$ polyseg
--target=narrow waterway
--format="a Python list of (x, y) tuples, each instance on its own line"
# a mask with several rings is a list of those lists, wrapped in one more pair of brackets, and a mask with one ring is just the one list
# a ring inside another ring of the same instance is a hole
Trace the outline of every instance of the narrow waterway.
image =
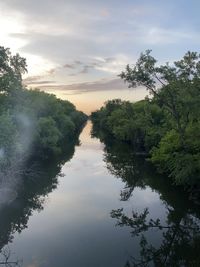
[[(12, 258), (23, 259), (22, 266), (31, 267), (123, 267), (131, 257), (140, 257), (140, 236), (134, 236), (130, 234), (131, 230), (128, 226), (121, 227), (116, 226), (117, 220), (110, 215), (111, 211), (123, 208), (126, 213), (131, 216), (133, 209), (141, 213), (147, 206), (149, 210), (149, 218), (159, 218), (161, 222), (164, 222), (169, 213), (168, 205), (165, 199), (160, 200), (161, 194), (145, 177), (143, 184), (136, 184), (132, 189), (131, 195), (123, 202), (122, 195), (126, 190), (132, 188), (125, 181), (122, 173), (115, 174), (115, 170), (120, 166), (120, 162), (114, 165), (108, 156), (115, 160), (117, 159), (117, 155), (110, 151), (106, 151), (104, 145), (97, 139), (90, 137), (91, 124), (89, 121), (81, 133), (80, 140), (80, 146), (76, 147), (73, 158), (62, 167), (62, 176), (57, 178), (59, 182), (57, 188), (47, 195), (43, 194), (40, 196), (42, 208), (39, 213), (37, 209), (27, 216), (26, 228), (21, 231), (16, 231), (9, 245), (12, 254)], [(147, 236), (155, 247), (159, 247), (162, 242), (162, 233), (149, 231)], [(129, 170), (134, 167), (130, 163), (124, 164), (124, 158), (122, 158), (123, 170)], [(137, 173), (137, 168), (132, 172)], [(124, 157), (128, 154), (125, 151)]]

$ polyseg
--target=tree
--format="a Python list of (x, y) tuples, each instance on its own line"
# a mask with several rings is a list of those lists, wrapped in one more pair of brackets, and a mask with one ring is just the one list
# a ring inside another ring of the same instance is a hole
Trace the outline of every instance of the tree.
[(16, 90), (22, 88), (22, 74), (23, 74), (28, 71), (27, 70), (26, 60), (18, 54), (14, 55), (12, 55), (9, 49), (4, 47), (0, 46), (0, 91), (2, 92), (11, 93)]
[(56, 126), (56, 122), (50, 117), (43, 117), (45, 118), (41, 118), (38, 120), (37, 133), (37, 137), (35, 141), (37, 142), (38, 150), (39, 151), (40, 150), (45, 154), (42, 156), (46, 156), (47, 158), (47, 152), (50, 153), (58, 153), (60, 150), (60, 148), (58, 144), (59, 138), (60, 140), (61, 133), (57, 127)]
[(182, 147), (185, 148), (185, 131), (190, 119), (193, 110), (195, 109), (196, 105), (192, 105), (196, 102), (196, 96), (200, 101), (200, 54), (188, 51), (180, 61), (175, 61), (173, 65), (167, 63), (162, 66), (156, 66), (156, 59), (150, 55), (151, 50), (147, 50), (143, 53), (142, 53), (134, 66), (127, 65), (126, 70), (119, 75), (123, 80), (129, 84), (129, 87), (144, 86), (171, 115), (179, 135)]

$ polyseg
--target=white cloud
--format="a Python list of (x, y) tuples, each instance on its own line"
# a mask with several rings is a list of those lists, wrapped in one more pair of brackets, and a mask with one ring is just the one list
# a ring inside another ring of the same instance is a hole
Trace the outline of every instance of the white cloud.
[(47, 59), (42, 57), (43, 56), (39, 56), (27, 53), (22, 53), (23, 55), (26, 59), (28, 63), (28, 73), (24, 75), (23, 79), (24, 78), (25, 79), (30, 76), (39, 76), (37, 75), (44, 76), (48, 76), (50, 71), (55, 68), (58, 67), (58, 64), (56, 64)]
[(180, 30), (174, 29), (169, 29), (154, 27), (150, 27), (152, 28), (147, 29), (147, 31), (141, 39), (142, 39), (142, 42), (146, 41), (146, 43), (151, 44), (155, 44), (160, 45), (165, 44), (175, 44), (185, 41), (183, 40), (196, 41), (200, 42), (200, 40), (199, 33), (183, 31), (181, 28)]
[(0, 11), (0, 26), (1, 24), (0, 31), (0, 37), (1, 43), (0, 45), (11, 48), (12, 52), (16, 53), (21, 47), (27, 44), (27, 41), (20, 38), (16, 38), (10, 35), (10, 33), (14, 33), (12, 34), (19, 33), (23, 33), (25, 29), (25, 28), (20, 18), (18, 17), (14, 17), (5, 15), (4, 12)]
[(98, 70), (114, 74), (116, 74), (116, 75), (120, 73), (130, 61), (131, 59), (130, 57), (120, 54), (122, 55), (117, 55), (112, 58), (108, 58), (108, 60), (104, 59), (105, 58), (96, 57), (97, 62), (100, 61), (101, 63), (94, 68), (97, 70)]
[[(164, 14), (162, 5), (137, 4), (134, 2), (125, 4), (119, 1), (96, 0), (92, 1), (87, 0), (83, 1), (47, 0), (40, 1), (40, 6), (37, 1), (17, 0), (7, 0), (5, 1), (0, 1), (0, 31), (1, 45), (11, 47), (13, 52), (18, 52), (27, 58), (29, 72), (28, 76), (43, 76), (43, 80), (52, 80), (52, 75), (47, 74), (52, 69), (57, 69), (53, 79), (59, 81), (59, 83), (68, 84), (78, 82), (94, 81), (103, 78), (111, 78), (121, 72), (127, 63), (134, 63), (134, 60), (139, 53), (144, 50), (150, 48), (156, 49), (160, 54), (165, 54), (167, 49), (171, 52), (174, 45), (181, 47), (186, 43), (199, 44), (200, 40), (199, 35), (195, 30), (191, 31), (189, 25), (187, 28), (175, 23), (168, 25), (167, 20), (169, 16), (169, 8)], [(73, 69), (61, 68), (65, 64), (72, 64), (76, 61), (81, 61), (83, 66), (77, 65)], [(163, 46), (165, 48), (164, 53), (162, 53)]]

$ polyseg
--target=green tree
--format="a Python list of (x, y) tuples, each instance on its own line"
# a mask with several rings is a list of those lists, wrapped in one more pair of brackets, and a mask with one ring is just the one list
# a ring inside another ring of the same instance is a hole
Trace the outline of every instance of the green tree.
[(44, 157), (48, 157), (49, 152), (50, 153), (54, 153), (57, 154), (60, 150), (58, 143), (58, 142), (60, 138), (61, 134), (57, 127), (56, 126), (56, 122), (50, 117), (44, 117), (46, 118), (41, 118), (38, 120), (37, 131), (37, 136), (35, 141), (36, 145), (36, 146), (42, 155)]
[(181, 144), (185, 149), (185, 131), (192, 114), (195, 112), (196, 103), (200, 101), (200, 55), (195, 52), (187, 52), (180, 61), (175, 61), (173, 65), (166, 63), (166, 65), (157, 66), (155, 58), (151, 56), (151, 50), (148, 50), (144, 53), (142, 53), (134, 66), (127, 65), (126, 70), (119, 75), (124, 81), (128, 83), (129, 87), (144, 86), (171, 115), (180, 137)]
[(14, 91), (22, 88), (22, 74), (23, 74), (28, 71), (27, 70), (26, 60), (23, 58), (18, 55), (20, 54), (12, 55), (9, 49), (4, 47), (0, 46), (0, 91), (8, 93), (12, 93)]
[(17, 130), (15, 125), (14, 125), (12, 116), (7, 112), (8, 113), (1, 114), (0, 117), (0, 161), (4, 160), (7, 157), (11, 155), (11, 153), (13, 153), (16, 148), (17, 134)]

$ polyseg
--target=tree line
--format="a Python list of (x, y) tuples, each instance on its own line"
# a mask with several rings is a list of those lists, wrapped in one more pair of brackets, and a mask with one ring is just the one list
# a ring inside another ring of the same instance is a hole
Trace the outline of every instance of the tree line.
[(53, 95), (38, 90), (28, 89), (22, 84), (22, 76), (27, 70), (26, 60), (18, 54), (13, 55), (8, 48), (0, 47), (0, 176), (5, 177), (5, 172), (12, 172), (12, 167), (15, 177), (17, 173), (16, 169), (21, 169), (16, 167), (25, 162), (31, 158), (35, 158), (45, 160), (55, 157), (60, 156), (69, 142), (73, 142), (79, 134), (87, 118), (85, 114), (76, 110), (75, 106), (71, 103), (57, 98)]
[(155, 58), (151, 55), (151, 51), (148, 50), (142, 53), (134, 66), (127, 65), (126, 69), (119, 76), (132, 88), (138, 86), (142, 86), (146, 88), (150, 94), (146, 99), (135, 103), (118, 99), (107, 101), (104, 106), (91, 114), (91, 119), (93, 123), (93, 132), (103, 140), (109, 136), (113, 136), (116, 140), (120, 140), (130, 144), (134, 152), (146, 155), (146, 158), (155, 164), (160, 172), (165, 172), (175, 185), (182, 185), (193, 192), (200, 181), (200, 55), (195, 52), (187, 52), (180, 61), (176, 61), (172, 64), (167, 63), (164, 65), (158, 66)]

